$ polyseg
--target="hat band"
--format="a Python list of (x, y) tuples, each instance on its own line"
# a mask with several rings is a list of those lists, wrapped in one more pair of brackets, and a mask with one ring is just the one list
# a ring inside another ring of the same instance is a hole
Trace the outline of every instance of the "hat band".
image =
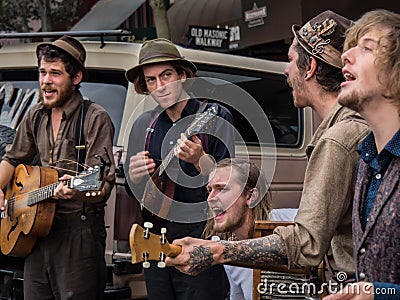
[(144, 57), (139, 60), (139, 64), (141, 64), (150, 59), (160, 57), (165, 57), (172, 58), (176, 59), (177, 58), (181, 59), (182, 57), (171, 54), (163, 53), (155, 53)]
[(318, 56), (322, 58), (330, 64), (340, 67), (342, 65), (341, 56), (341, 52), (336, 49), (330, 44), (331, 40), (329, 39), (324, 39), (323, 36), (329, 36), (335, 31), (337, 24), (333, 19), (327, 19), (321, 23), (323, 24), (316, 23), (312, 27), (310, 22), (306, 23), (298, 32), (304, 41), (311, 47), (313, 55)]
[(64, 51), (66, 51), (76, 59), (83, 64), (81, 56), (81, 53), (74, 47), (69, 44), (69, 43), (59, 39), (52, 43), (56, 46), (62, 49), (64, 49)]

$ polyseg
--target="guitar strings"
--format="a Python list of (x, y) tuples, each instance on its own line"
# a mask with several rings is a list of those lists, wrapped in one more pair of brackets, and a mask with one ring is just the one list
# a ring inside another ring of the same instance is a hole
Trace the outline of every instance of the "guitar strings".
[[(37, 198), (44, 195), (48, 198), (54, 197), (54, 190), (61, 181), (56, 182), (51, 184), (44, 187), (39, 188), (30, 192), (13, 196), (6, 200), (6, 205), (10, 210), (10, 205), (14, 205), (12, 209), (18, 209), (27, 206), (28, 202), (33, 199)], [(86, 171), (90, 166), (68, 159), (63, 159), (54, 163), (67, 162), (66, 165), (71, 164), (81, 166)], [(75, 173), (75, 178), (79, 173), (73, 170), (62, 168), (55, 166), (50, 167), (56, 169), (62, 171)], [(67, 179), (67, 185), (70, 181), (70, 179)], [(47, 194), (51, 192), (51, 196)], [(24, 198), (26, 198), (24, 202)]]
[[(83, 168), (83, 170), (86, 170), (91, 167), (90, 166), (85, 164), (82, 164), (78, 162), (68, 159), (62, 159), (56, 162), (55, 163), (55, 164), (63, 162), (67, 162), (66, 165), (74, 165), (74, 167), (76, 166), (80, 167), (79, 166)], [(72, 170), (59, 167), (55, 166), (52, 166), (52, 168), (62, 171), (73, 173), (75, 174), (75, 176), (79, 174), (79, 172), (75, 170)]]

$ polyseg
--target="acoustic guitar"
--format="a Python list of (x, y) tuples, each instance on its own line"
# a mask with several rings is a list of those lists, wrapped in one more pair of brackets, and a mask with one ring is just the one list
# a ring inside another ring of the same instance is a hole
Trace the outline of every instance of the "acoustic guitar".
[[(51, 199), (58, 184), (58, 172), (54, 169), (47, 167), (32, 166), (21, 164), (16, 167), (12, 180), (8, 186), (5, 198), (6, 203), (4, 212), (2, 212), (0, 234), (0, 246), (2, 254), (24, 257), (30, 253), (38, 237), (46, 237), (50, 231), (53, 221), (55, 215), (56, 205), (55, 199)], [(84, 171), (77, 175), (67, 180), (66, 183), (70, 189), (76, 189), (79, 191), (88, 191), (88, 196), (93, 195), (102, 188), (105, 180), (104, 168), (96, 167)]]
[[(177, 142), (164, 159), (158, 165), (155, 171), (147, 182), (144, 191), (141, 202), (144, 207), (143, 210), (145, 220), (157, 223), (163, 222), (165, 217), (167, 216), (172, 202), (175, 188), (175, 182), (176, 178), (170, 178), (167, 173), (166, 170), (175, 157), (175, 150), (180, 146)], [(189, 126), (184, 133), (185, 137), (189, 138), (194, 135), (200, 133), (215, 120), (218, 113), (218, 106), (215, 103), (202, 113), (198, 114)], [(174, 170), (176, 175), (176, 170)]]

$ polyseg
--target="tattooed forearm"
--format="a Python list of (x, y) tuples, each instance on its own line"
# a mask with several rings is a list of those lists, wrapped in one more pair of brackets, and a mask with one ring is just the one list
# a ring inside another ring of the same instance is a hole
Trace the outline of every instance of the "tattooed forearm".
[(287, 255), (284, 241), (276, 234), (256, 239), (246, 240), (234, 242), (230, 242), (220, 241), (224, 246), (223, 255), (225, 262), (240, 263), (254, 265), (287, 264)]
[(213, 260), (214, 262), (213, 255), (209, 247), (198, 246), (194, 246), (193, 250), (189, 253), (190, 257), (186, 262), (186, 263), (189, 267), (189, 273), (197, 273), (208, 268), (212, 266)]

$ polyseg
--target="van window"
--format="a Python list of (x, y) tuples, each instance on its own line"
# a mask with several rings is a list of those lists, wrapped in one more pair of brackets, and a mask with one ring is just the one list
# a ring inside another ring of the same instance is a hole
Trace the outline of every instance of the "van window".
[[(29, 108), (39, 100), (37, 74), (37, 70), (15, 71), (6, 71), (0, 72), (0, 78), (3, 78), (0, 82), (0, 101), (1, 105), (0, 124), (14, 128), (17, 128), (23, 117)], [(80, 90), (83, 96), (86, 97), (102, 106), (108, 113), (115, 127), (114, 145), (117, 144), (123, 113), (127, 91), (127, 83), (123, 80), (117, 79), (124, 77), (124, 72), (119, 72), (115, 74), (108, 72), (108, 76), (113, 83), (107, 83), (101, 82), (101, 79), (107, 79), (100, 73), (88, 73), (95, 82), (82, 82)], [(28, 79), (25, 81), (20, 81), (21, 78)]]
[[(283, 75), (247, 70), (224, 67), (219, 67), (196, 63), (199, 77), (210, 77), (224, 80), (237, 85), (251, 95), (261, 107), (268, 118), (275, 137), (275, 142), (277, 147), (297, 147), (301, 144), (302, 134), (302, 125), (303, 111), (294, 107), (292, 95), (291, 91), (286, 82), (286, 77)], [(247, 145), (257, 145), (261, 144), (266, 145), (274, 141), (268, 140), (259, 140), (248, 120), (238, 111), (225, 103), (222, 103), (230, 109), (235, 119), (237, 129)]]

